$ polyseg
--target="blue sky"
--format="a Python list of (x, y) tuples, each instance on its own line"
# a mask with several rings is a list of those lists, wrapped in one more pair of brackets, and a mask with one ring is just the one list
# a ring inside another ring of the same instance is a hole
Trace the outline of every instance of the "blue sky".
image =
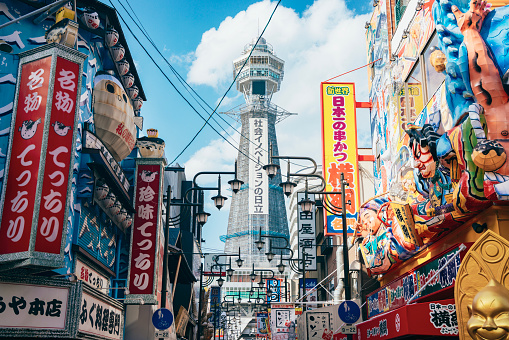
[[(364, 24), (369, 18), (372, 8), (371, 1), (341, 0), (325, 0), (307, 1), (293, 0), (281, 2), (263, 36), (273, 45), (276, 56), (285, 60), (285, 73), (280, 92), (274, 95), (272, 102), (298, 115), (289, 118), (277, 126), (280, 153), (285, 155), (308, 156), (321, 160), (319, 88), (320, 82), (367, 63)], [(148, 0), (140, 1), (130, 0), (129, 2), (143, 26), (157, 46), (177, 71), (211, 107), (215, 107), (232, 82), (232, 61), (240, 55), (245, 45), (263, 29), (277, 2), (237, 0), (191, 1), (176, 0), (162, 1)], [(170, 162), (180, 153), (203, 124), (202, 120), (178, 94), (145, 54), (124, 26), (124, 31), (140, 77), (147, 99), (142, 108), (142, 114), (145, 119), (144, 128), (158, 128), (160, 137), (166, 141), (166, 156)], [(177, 159), (178, 163), (186, 166), (186, 174), (189, 180), (199, 171), (232, 171), (237, 152), (209, 127), (205, 127), (188, 149)], [(213, 214), (204, 228), (205, 251), (222, 250), (223, 245), (218, 236), (226, 233), (229, 205), (219, 212), (210, 202), (206, 210)], [(204, 111), (182, 87), (164, 62), (127, 15), (117, 0), (111, 1), (146, 48), (184, 95), (203, 116), (208, 116), (212, 110)], [(365, 68), (337, 80), (357, 83), (357, 101), (367, 101), (367, 74)], [(369, 147), (369, 111), (358, 113), (359, 142), (365, 147)], [(234, 85), (217, 111), (224, 112), (244, 102)], [(220, 125), (210, 123), (236, 146), (238, 142), (238, 134), (221, 119), (216, 118)], [(213, 185), (217, 178), (200, 178), (199, 185)], [(227, 116), (221, 116), (237, 130), (241, 127)], [(126, 0), (119, 1), (129, 10)]]

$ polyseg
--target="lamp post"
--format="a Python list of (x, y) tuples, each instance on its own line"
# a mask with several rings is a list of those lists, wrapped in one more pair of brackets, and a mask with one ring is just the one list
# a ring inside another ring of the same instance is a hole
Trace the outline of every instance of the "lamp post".
[[(351, 290), (349, 276), (348, 241), (345, 194), (345, 189), (348, 184), (342, 172), (340, 176), (341, 192), (331, 192), (325, 191), (326, 187), (326, 181), (322, 176), (316, 173), (317, 169), (317, 164), (312, 158), (306, 157), (284, 156), (278, 156), (272, 155), (272, 147), (270, 153), (269, 164), (264, 167), (269, 177), (273, 178), (279, 169), (279, 165), (273, 163), (272, 159), (285, 159), (288, 161), (287, 172), (287, 182), (280, 184), (288, 197), (291, 194), (295, 185), (290, 181), (291, 177), (306, 177), (305, 199), (298, 203), (300, 205), (303, 212), (311, 212), (315, 203), (308, 198), (308, 194), (319, 194), (324, 195), (324, 208), (329, 212), (336, 214), (341, 213), (343, 229), (342, 232), (343, 240), (344, 280), (345, 297), (346, 301), (351, 299)], [(300, 174), (290, 172), (290, 159), (299, 160), (309, 160), (313, 165), (313, 172)], [(312, 191), (308, 190), (307, 178), (313, 178), (321, 180), (321, 184), (318, 190)], [(331, 205), (327, 199), (327, 195), (336, 195), (341, 194), (341, 208)], [(304, 262), (304, 272), (305, 270), (305, 260)], [(303, 283), (305, 290), (305, 281)], [(304, 279), (305, 280), (305, 272)]]
[[(221, 195), (221, 174), (234, 175), (234, 179), (229, 181), (231, 188), (234, 193), (238, 192), (243, 182), (237, 178), (236, 163), (234, 172), (199, 172), (194, 176), (191, 188), (187, 190), (180, 200), (171, 198), (171, 187), (168, 185), (167, 194), (167, 198), (165, 236), (165, 243), (163, 263), (163, 281), (162, 298), (164, 302), (164, 307), (166, 306), (167, 290), (167, 279), (169, 228), (169, 223), (176, 224), (180, 222), (180, 215), (174, 218), (170, 218), (170, 209), (171, 205), (189, 207), (193, 207), (193, 215), (197, 218), (192, 220), (193, 232), (196, 232), (196, 237), (199, 243), (201, 243), (201, 228), (207, 221), (210, 213), (203, 211), (203, 192), (206, 190), (217, 190), (218, 194), (212, 198), (216, 207), (220, 210), (224, 205), (227, 198)], [(218, 187), (201, 187), (197, 185), (196, 180), (201, 175), (209, 175), (211, 174), (218, 175)], [(202, 304), (201, 293), (203, 289), (203, 264), (201, 264), (200, 271), (200, 282), (198, 316), (198, 339), (201, 335), (201, 314)], [(199, 191), (199, 200), (193, 195), (193, 202), (188, 201), (188, 195), (194, 191)]]

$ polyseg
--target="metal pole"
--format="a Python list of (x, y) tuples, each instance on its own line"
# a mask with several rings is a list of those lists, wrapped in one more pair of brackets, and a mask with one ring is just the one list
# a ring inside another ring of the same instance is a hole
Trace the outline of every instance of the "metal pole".
[[(345, 203), (346, 196), (345, 192), (346, 182), (344, 178), (344, 173), (341, 173), (340, 180), (341, 178), (341, 194), (342, 206), (341, 208), (343, 232), (343, 254), (344, 282), (345, 300), (351, 300), (351, 292), (349, 274), (349, 262), (348, 249), (347, 230), (346, 205), (346, 201)], [(352, 335), (348, 334), (347, 337), (348, 340), (352, 340)]]
[(201, 315), (203, 306), (202, 303), (203, 303), (202, 300), (205, 296), (204, 297), (205, 294), (204, 293), (202, 298), (202, 294), (203, 276), (203, 263), (201, 263), (200, 270), (200, 278), (199, 297), (198, 323), (197, 334), (197, 340), (201, 340), (201, 322), (202, 324)]
[(45, 11), (51, 11), (54, 7), (62, 5), (69, 0), (62, 0), (55, 2), (29, 13), (18, 18), (12, 20), (1, 25), (0, 24), (0, 29), (1, 29), (10, 25), (17, 22)]
[(288, 287), (287, 276), (285, 273), (285, 302), (288, 302)]
[[(306, 302), (306, 276), (305, 278), (306, 272), (306, 255), (305, 248), (304, 248), (302, 253), (303, 255), (303, 289), (302, 302)], [(304, 303), (302, 306), (303, 312), (306, 310), (306, 306)]]
[[(168, 253), (169, 231), (169, 220), (171, 200), (171, 187), (172, 186), (168, 185), (167, 190), (166, 214), (166, 219), (164, 229), (165, 238), (164, 241), (163, 269), (162, 285), (162, 289), (161, 294), (162, 295), (161, 308), (166, 308), (166, 302), (168, 290), (167, 291), (168, 263)], [(159, 338), (162, 340), (164, 338)]]

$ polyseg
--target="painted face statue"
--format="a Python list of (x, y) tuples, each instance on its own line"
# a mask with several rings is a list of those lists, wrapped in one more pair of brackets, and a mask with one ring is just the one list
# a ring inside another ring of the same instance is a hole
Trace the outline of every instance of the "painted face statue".
[(423, 147), (418, 143), (414, 143), (412, 146), (412, 150), (415, 162), (415, 168), (417, 168), (423, 178), (432, 178), (435, 174), (436, 168), (436, 164), (433, 158), (430, 148), (427, 146)]
[(365, 230), (366, 235), (376, 235), (380, 227), (381, 223), (381, 222), (377, 217), (377, 212), (373, 210), (369, 209), (366, 209), (361, 212), (361, 216), (360, 217), (361, 221), (362, 229)]
[(509, 339), (509, 290), (495, 280), (491, 280), (474, 298), (472, 302), (472, 306), (468, 306), (468, 310), (470, 317), (467, 324), (467, 330), (472, 339), (480, 340), (491, 339), (504, 340)]

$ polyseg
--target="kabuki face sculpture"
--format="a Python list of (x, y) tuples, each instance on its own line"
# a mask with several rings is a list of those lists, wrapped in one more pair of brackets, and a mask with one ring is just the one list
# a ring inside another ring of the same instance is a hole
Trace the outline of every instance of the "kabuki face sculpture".
[(415, 168), (417, 168), (423, 178), (430, 178), (434, 177), (436, 170), (436, 164), (433, 158), (430, 148), (427, 146), (422, 146), (418, 143), (414, 143), (412, 146), (412, 150), (415, 162)]
[(470, 317), (467, 324), (467, 330), (472, 339), (482, 340), (487, 339), (493, 339), (502, 340), (509, 339), (509, 290), (495, 280), (491, 280), (488, 285), (479, 291), (472, 301), (472, 306), (468, 306)]

